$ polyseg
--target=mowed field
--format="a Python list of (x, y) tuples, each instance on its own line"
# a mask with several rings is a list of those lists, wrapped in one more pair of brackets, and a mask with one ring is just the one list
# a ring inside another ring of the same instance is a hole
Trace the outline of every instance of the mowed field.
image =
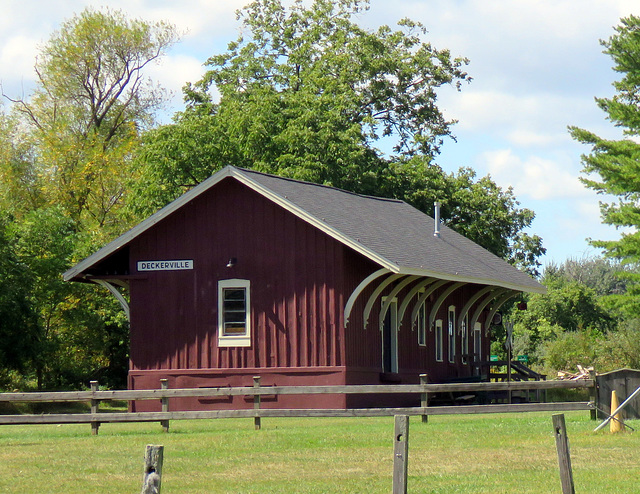
[[(0, 426), (0, 493), (32, 493), (139, 493), (142, 483), (144, 451), (147, 444), (164, 444), (163, 494), (195, 493), (391, 493), (392, 481), (394, 418), (383, 418), (339, 418), (263, 419), (262, 430), (254, 431), (253, 419), (221, 419), (213, 421), (172, 421), (170, 433), (163, 433), (160, 424), (103, 424), (99, 436), (91, 436), (90, 425)], [(426, 425), (417, 416), (410, 420), (408, 489), (410, 493), (561, 493), (551, 413), (433, 416)], [(570, 412), (565, 414), (577, 493), (640, 493), (640, 432), (611, 435), (608, 430), (592, 433), (597, 423), (589, 420), (587, 412)], [(640, 427), (640, 423), (631, 420), (630, 425)]]

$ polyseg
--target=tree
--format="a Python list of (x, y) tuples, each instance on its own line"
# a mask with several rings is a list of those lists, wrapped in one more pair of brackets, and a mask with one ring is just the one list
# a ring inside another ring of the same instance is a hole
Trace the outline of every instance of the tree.
[(42, 184), (37, 169), (37, 163), (34, 154), (34, 147), (29, 135), (24, 132), (16, 115), (7, 115), (0, 109), (0, 210), (9, 211), (18, 218), (25, 212), (43, 206), (44, 202), (42, 191)]
[[(617, 197), (617, 202), (601, 203), (601, 214), (603, 223), (627, 229), (618, 240), (607, 241), (595, 240), (592, 244), (603, 249), (607, 257), (614, 258), (634, 267), (640, 262), (640, 209), (637, 204), (640, 199), (640, 145), (636, 141), (640, 133), (640, 17), (631, 16), (621, 19), (621, 24), (615, 28), (616, 33), (607, 40), (601, 41), (605, 53), (612, 57), (615, 71), (622, 75), (621, 79), (613, 84), (617, 93), (611, 98), (596, 98), (596, 102), (615, 126), (623, 129), (623, 138), (618, 140), (604, 139), (589, 131), (575, 127), (570, 127), (571, 136), (580, 142), (591, 146), (591, 153), (582, 157), (584, 177), (581, 179), (585, 185), (601, 194), (609, 194)], [(633, 283), (628, 286), (627, 309), (636, 315), (640, 314), (638, 299), (640, 275), (632, 271), (624, 274)]]
[(29, 288), (33, 282), (32, 276), (25, 265), (18, 260), (14, 239), (9, 231), (9, 219), (1, 214), (0, 219), (0, 384), (4, 373), (8, 369), (24, 370), (34, 354), (34, 345), (36, 341), (36, 319), (28, 300)]
[[(8, 116), (0, 113), (0, 207), (13, 215), (9, 228), (16, 264), (24, 269), (26, 282), (21, 287), (34, 319), (32, 337), (29, 358), (20, 360), (25, 374), (36, 378), (39, 387), (77, 387), (98, 376), (107, 384), (122, 386), (127, 366), (127, 321), (117, 303), (106, 296), (101, 287), (64, 283), (60, 275), (75, 262), (126, 229), (128, 225), (121, 208), (129, 183), (133, 178), (132, 160), (141, 132), (153, 125), (155, 112), (163, 100), (164, 92), (145, 77), (145, 69), (166, 51), (177, 39), (175, 28), (167, 23), (127, 19), (120, 11), (86, 9), (61, 25), (42, 48), (35, 66), (38, 78), (36, 89), (29, 99), (11, 99), (14, 109)], [(2, 331), (19, 339), (23, 336), (18, 326), (3, 326)]]
[[(246, 34), (230, 44), (226, 52), (207, 60), (208, 71), (200, 81), (185, 87), (186, 110), (176, 116), (173, 124), (152, 130), (145, 135), (139, 159), (141, 180), (136, 185), (131, 205), (139, 215), (149, 215), (227, 164), (333, 186), (360, 193), (399, 198), (432, 215), (434, 200), (443, 202), (443, 219), (452, 227), (499, 255), (537, 271), (537, 257), (544, 252), (539, 238), (521, 232), (533, 221), (533, 212), (519, 208), (511, 190), (502, 191), (488, 176), (478, 180), (470, 169), (462, 169), (456, 174), (447, 174), (434, 162), (444, 138), (451, 135), (452, 122), (446, 120), (436, 105), (438, 88), (447, 84), (459, 86), (470, 79), (463, 69), (467, 59), (453, 58), (447, 50), (438, 50), (422, 40), (426, 31), (421, 25), (404, 18), (396, 31), (385, 25), (372, 32), (361, 28), (352, 19), (367, 7), (367, 2), (316, 0), (311, 4), (297, 0), (288, 11), (279, 0), (257, 0), (238, 13)], [(386, 156), (376, 146), (393, 141), (394, 155)], [(220, 100), (213, 100), (214, 88)]]
[(25, 117), (31, 133), (33, 151), (49, 204), (61, 204), (80, 229), (94, 227), (104, 229), (115, 224), (116, 212), (126, 191), (126, 183), (130, 176), (130, 161), (140, 130), (152, 124), (154, 114), (163, 100), (163, 92), (144, 77), (144, 69), (164, 53), (177, 39), (175, 28), (168, 23), (160, 22), (152, 24), (139, 20), (128, 20), (121, 11), (98, 11), (88, 8), (63, 24), (42, 48), (36, 63), (37, 87), (29, 100), (12, 100), (16, 109)]
[[(370, 33), (351, 20), (369, 5), (357, 0), (315, 0), (308, 8), (302, 0), (297, 0), (288, 12), (280, 0), (256, 0), (237, 13), (249, 37), (240, 36), (236, 42), (230, 44), (226, 53), (211, 57), (206, 64), (210, 68), (201, 81), (187, 88), (187, 100), (194, 106), (204, 106), (207, 111), (211, 108), (210, 88), (213, 83), (224, 98), (251, 99), (253, 95), (281, 104), (291, 137), (312, 137), (305, 129), (318, 132), (329, 118), (329, 126), (337, 125), (333, 130), (345, 133), (354, 132), (367, 142), (392, 134), (397, 137), (395, 151), (409, 154), (420, 152), (430, 156), (438, 151), (442, 136), (450, 135), (450, 125), (435, 104), (437, 88), (445, 84), (459, 85), (470, 78), (462, 69), (467, 59), (452, 58), (448, 50), (438, 50), (420, 39), (427, 32), (421, 24), (405, 19), (399, 22), (400, 30), (394, 31), (385, 25)], [(317, 118), (317, 111), (324, 119)]]

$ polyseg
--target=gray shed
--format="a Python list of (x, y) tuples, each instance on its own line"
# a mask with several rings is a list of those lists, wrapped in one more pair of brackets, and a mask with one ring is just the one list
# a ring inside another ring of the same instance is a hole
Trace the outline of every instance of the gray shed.
[[(611, 392), (615, 390), (620, 404), (635, 391), (640, 385), (640, 370), (628, 369), (625, 368), (597, 375), (596, 379), (597, 383), (597, 405), (601, 411), (598, 411), (598, 418), (603, 420), (608, 417), (602, 412), (611, 413)], [(640, 418), (640, 396), (638, 396), (625, 407), (623, 414), (623, 418), (636, 419)]]

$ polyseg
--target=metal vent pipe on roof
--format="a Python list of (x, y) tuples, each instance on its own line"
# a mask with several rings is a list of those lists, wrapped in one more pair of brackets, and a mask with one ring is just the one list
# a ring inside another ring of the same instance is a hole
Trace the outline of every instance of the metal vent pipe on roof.
[(435, 210), (434, 217), (434, 237), (436, 237), (440, 238), (440, 206), (441, 206), (440, 202), (435, 202), (434, 205)]

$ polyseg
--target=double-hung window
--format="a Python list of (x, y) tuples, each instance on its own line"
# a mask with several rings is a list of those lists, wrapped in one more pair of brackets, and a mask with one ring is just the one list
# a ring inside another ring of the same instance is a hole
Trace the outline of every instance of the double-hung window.
[(462, 361), (463, 365), (468, 363), (469, 349), (469, 342), (468, 319), (468, 315), (465, 315), (461, 322), (461, 347)]
[(418, 312), (417, 329), (418, 327), (418, 342), (419, 346), (426, 346), (426, 332), (427, 326), (426, 309), (426, 305), (427, 304), (423, 303), (420, 308)]
[(448, 310), (448, 359), (450, 363), (454, 363), (456, 354), (455, 335), (456, 315), (455, 310), (455, 306), (450, 306)]
[(443, 320), (439, 319), (435, 321), (435, 359), (438, 363), (443, 361), (443, 328), (442, 321)]
[(223, 347), (245, 347), (251, 345), (250, 302), (250, 281), (239, 279), (229, 279), (218, 281), (218, 346)]

